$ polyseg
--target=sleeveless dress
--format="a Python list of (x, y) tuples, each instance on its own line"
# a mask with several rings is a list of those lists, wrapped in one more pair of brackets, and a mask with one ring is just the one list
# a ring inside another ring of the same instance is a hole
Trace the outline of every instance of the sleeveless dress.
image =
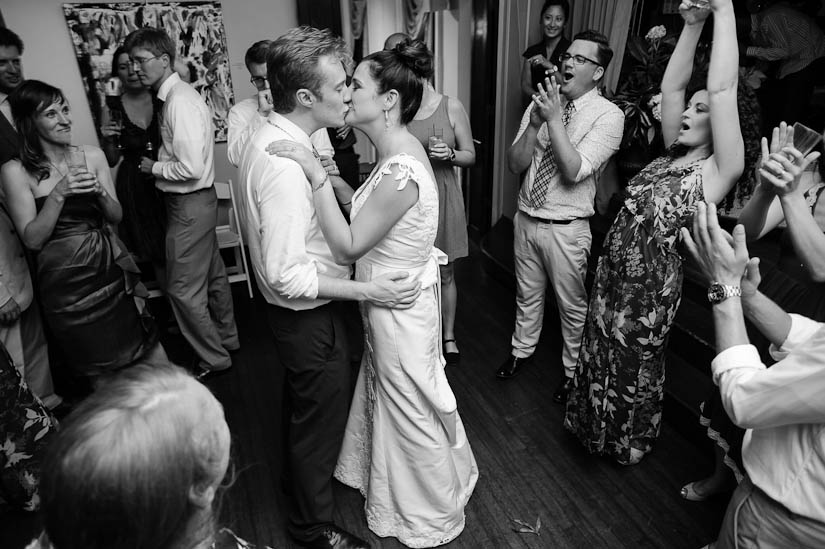
[(146, 144), (151, 142), (153, 151), (157, 151), (160, 145), (160, 138), (158, 116), (161, 106), (155, 105), (152, 119), (148, 128), (144, 129), (132, 122), (128, 117), (119, 98), (113, 107), (121, 111), (122, 127), (120, 139), (122, 158), (115, 181), (116, 192), (123, 211), (123, 217), (118, 226), (118, 232), (125, 245), (137, 258), (161, 265), (165, 262), (166, 213), (161, 191), (156, 189), (153, 176), (141, 173), (139, 168), (140, 158), (146, 155)]
[[(463, 194), (451, 162), (429, 158), (438, 190), (439, 205), (438, 226), (435, 242), (436, 247), (446, 253), (449, 262), (468, 255), (468, 237)], [(411, 120), (406, 127), (422, 144), (428, 152), (429, 138), (434, 128), (443, 130), (442, 140), (451, 148), (456, 148), (455, 135), (447, 113), (448, 96), (443, 96), (438, 106), (431, 116), (423, 120)]]
[[(152, 317), (144, 310), (139, 310), (134, 295), (145, 296), (146, 292), (139, 282), (140, 272), (129, 254), (105, 220), (95, 197), (73, 196), (65, 200), (62, 210), (49, 239), (36, 256), (39, 298), (46, 322), (68, 365), (76, 375), (87, 376), (100, 375), (128, 365), (141, 357), (157, 343), (157, 331)], [(38, 197), (36, 203), (39, 212), (47, 197)]]
[(683, 276), (682, 259), (676, 247), (680, 228), (691, 221), (696, 204), (704, 199), (701, 174), (704, 159), (677, 168), (668, 156), (655, 160), (630, 181), (624, 205), (606, 236), (592, 291), (577, 365), (566, 409), (564, 426), (573, 432), (590, 452), (609, 455), (621, 463), (633, 463), (629, 453), (632, 448), (648, 453), (658, 435), (661, 423), (664, 377), (664, 357), (668, 334), (680, 302)]
[(356, 280), (367, 281), (389, 272), (404, 270), (421, 280), (423, 290), (413, 307), (403, 310), (380, 307), (364, 302), (361, 306), (365, 335), (365, 349), (335, 475), (338, 480), (359, 490), (365, 498), (365, 510), (369, 528), (380, 537), (393, 536), (409, 547), (433, 547), (449, 542), (461, 533), (465, 524), (464, 510), (478, 478), (477, 466), (458, 412), (455, 398), (446, 378), (441, 348), (439, 260), (444, 260), (443, 253), (433, 246), (437, 225), (438, 199), (435, 185), (425, 167), (410, 155), (403, 154), (392, 157), (376, 169), (353, 197), (352, 215), (353, 219), (394, 164), (400, 171), (394, 183), (402, 191), (411, 179), (419, 185), (419, 200), (375, 247), (356, 263)]

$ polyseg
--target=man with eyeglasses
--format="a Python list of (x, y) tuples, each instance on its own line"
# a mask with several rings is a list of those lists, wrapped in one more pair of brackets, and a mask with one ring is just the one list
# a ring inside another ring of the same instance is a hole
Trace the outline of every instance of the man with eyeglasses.
[(508, 167), (514, 173), (526, 172), (518, 198), (518, 211), (514, 220), (514, 249), (517, 286), (517, 313), (511, 353), (496, 372), (497, 378), (508, 379), (515, 377), (532, 358), (542, 329), (546, 290), (549, 283), (554, 293), (559, 312), (563, 342), (562, 361), (566, 376), (552, 397), (555, 402), (565, 402), (578, 358), (579, 346), (587, 309), (585, 277), (592, 238), (588, 218), (593, 215), (597, 180), (604, 166), (619, 147), (623, 135), (624, 116), (621, 110), (602, 96), (597, 89), (614, 54), (605, 36), (595, 31), (585, 31), (578, 34), (558, 63), (559, 69), (547, 78), (524, 113), (516, 138), (508, 151)]
[(210, 109), (197, 91), (174, 71), (175, 44), (163, 30), (143, 27), (127, 36), (124, 46), (142, 83), (152, 89), (163, 104), (160, 115), (161, 146), (158, 152), (158, 161), (143, 156), (140, 163), (141, 172), (155, 176), (157, 188), (163, 193), (167, 216), (166, 251), (166, 292), (182, 334), (195, 352), (197, 364), (194, 369), (202, 376), (227, 370), (233, 365), (229, 353), (240, 348), (234, 317), (232, 297), (224, 264), (219, 252), (215, 229), (217, 222), (217, 198), (214, 186), (214, 133)]
[[(244, 61), (247, 69), (250, 74), (250, 81), (257, 91), (255, 96), (240, 101), (231, 108), (228, 114), (228, 122), (227, 153), (229, 161), (233, 166), (238, 167), (243, 150), (249, 139), (265, 121), (272, 109), (272, 101), (267, 78), (266, 57), (272, 40), (262, 40), (255, 43), (247, 50)], [(311, 142), (320, 156), (331, 158), (334, 154), (334, 149), (325, 129), (314, 133), (310, 137)], [(236, 187), (236, 196), (243, 196)], [(242, 179), (238, 177), (239, 184)]]

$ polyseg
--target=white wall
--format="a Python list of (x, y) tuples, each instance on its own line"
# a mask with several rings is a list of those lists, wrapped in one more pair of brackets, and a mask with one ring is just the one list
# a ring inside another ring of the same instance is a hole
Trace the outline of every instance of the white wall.
[[(76, 143), (97, 144), (97, 138), (62, 8), (63, 0), (2, 0), (1, 8), (6, 25), (20, 36), (25, 45), (23, 60), (25, 76), (45, 81), (62, 89), (71, 103), (74, 115), (74, 139)], [(267, 38), (275, 38), (297, 24), (296, 1), (250, 0), (224, 0), (222, 4), (233, 87), (236, 101), (251, 95), (254, 91), (243, 63), (245, 51), (253, 42)], [(236, 169), (226, 160), (226, 144), (216, 144), (215, 155), (216, 179), (223, 180), (236, 177)], [(73, 0), (79, 4), (87, 0)]]

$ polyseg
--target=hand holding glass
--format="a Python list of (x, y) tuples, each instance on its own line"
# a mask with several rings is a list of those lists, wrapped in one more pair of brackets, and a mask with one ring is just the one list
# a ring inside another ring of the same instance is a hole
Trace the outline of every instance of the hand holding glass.
[(109, 123), (118, 133), (113, 136), (114, 143), (117, 149), (121, 149), (120, 137), (120, 133), (122, 130), (122, 123), (123, 123), (121, 111), (116, 109), (109, 109)]
[(793, 145), (801, 154), (803, 158), (810, 153), (818, 144), (822, 137), (820, 133), (798, 122), (793, 125)]
[(434, 126), (428, 140), (428, 146), (431, 152), (432, 149), (443, 141), (443, 128), (435, 128)]

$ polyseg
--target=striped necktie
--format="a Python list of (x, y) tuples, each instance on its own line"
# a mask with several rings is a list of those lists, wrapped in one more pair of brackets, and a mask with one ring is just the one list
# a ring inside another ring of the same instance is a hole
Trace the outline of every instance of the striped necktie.
[[(541, 208), (544, 204), (550, 183), (557, 171), (557, 167), (551, 144), (548, 143), (538, 167), (536, 173), (533, 184), (530, 190), (529, 199), (529, 204), (534, 208)], [(572, 115), (575, 111), (575, 107), (572, 101), (569, 101), (564, 108), (562, 114), (562, 121), (565, 127), (569, 124)]]

